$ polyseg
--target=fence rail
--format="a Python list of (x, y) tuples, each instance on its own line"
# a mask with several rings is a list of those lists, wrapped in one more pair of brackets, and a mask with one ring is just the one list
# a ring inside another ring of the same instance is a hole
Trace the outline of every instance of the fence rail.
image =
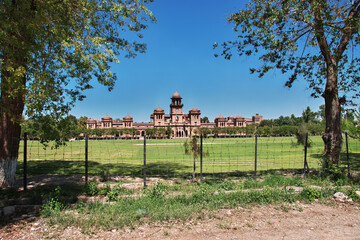
[[(86, 136), (85, 140), (72, 141), (60, 146), (56, 147), (54, 142), (50, 142), (46, 147), (39, 141), (26, 136), (20, 145), (17, 175), (24, 178), (24, 188), (26, 188), (26, 182), (29, 177), (47, 175), (85, 175), (85, 181), (89, 180), (87, 175), (109, 175), (139, 177), (143, 177), (146, 187), (146, 177), (191, 177), (195, 167), (195, 174), (201, 178), (205, 176), (219, 177), (230, 176), (252, 176), (256, 179), (257, 175), (269, 171), (301, 171), (305, 173), (310, 170), (319, 170), (321, 166), (323, 149), (323, 143), (320, 136), (309, 136), (304, 145), (298, 145), (295, 137), (257, 137), (197, 138), (197, 147), (201, 146), (194, 162), (194, 154), (185, 154), (185, 142), (190, 143), (190, 139), (142, 139), (122, 140), (111, 138), (100, 140), (89, 140)], [(359, 172), (360, 164), (360, 142), (346, 135), (342, 158), (349, 175), (351, 170)]]

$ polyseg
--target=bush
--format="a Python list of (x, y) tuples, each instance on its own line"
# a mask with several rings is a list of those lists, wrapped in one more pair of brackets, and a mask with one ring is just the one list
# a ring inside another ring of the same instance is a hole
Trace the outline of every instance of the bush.
[(307, 199), (307, 200), (311, 201), (311, 202), (320, 197), (320, 193), (317, 189), (310, 187), (306, 188), (304, 188), (304, 189), (301, 194), (303, 194), (301, 195)]
[(156, 185), (150, 188), (144, 190), (144, 195), (148, 197), (155, 197), (164, 196), (166, 191), (166, 186), (160, 181), (158, 181)]
[(52, 215), (54, 213), (59, 213), (63, 208), (64, 210), (64, 205), (62, 202), (63, 200), (61, 196), (61, 187), (59, 186), (57, 186), (54, 191), (49, 194), (48, 198), (43, 206), (42, 205), (41, 215), (45, 217)]
[(94, 196), (98, 194), (100, 190), (98, 187), (98, 185), (96, 181), (94, 180), (95, 181), (88, 182), (85, 186), (85, 193), (89, 196)]

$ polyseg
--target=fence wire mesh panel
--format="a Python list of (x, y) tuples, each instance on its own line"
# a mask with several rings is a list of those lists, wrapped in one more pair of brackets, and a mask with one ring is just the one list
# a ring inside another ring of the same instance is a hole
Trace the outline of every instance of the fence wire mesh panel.
[[(146, 146), (146, 174), (150, 177), (156, 177), (160, 176), (165, 177), (188, 177), (192, 176), (193, 166), (193, 154), (186, 154), (184, 146), (185, 142), (189, 142), (190, 139), (147, 139)], [(196, 157), (196, 161), (198, 161), (200, 157)]]
[(142, 175), (143, 157), (143, 141), (138, 139), (126, 139), (128, 140), (112, 138), (98, 139), (91, 139), (90, 137), (88, 145), (89, 151), (88, 155), (89, 175), (98, 175), (106, 180), (110, 175), (123, 176), (139, 177)]
[(204, 175), (240, 175), (245, 172), (252, 171), (254, 168), (255, 142), (254, 138), (233, 138), (204, 138), (203, 150), (204, 154), (203, 159), (203, 171)]
[[(146, 147), (143, 139), (89, 138), (88, 143), (88, 175), (100, 176), (105, 180), (111, 176), (120, 176), (143, 177), (144, 171), (144, 146), (146, 149), (146, 176), (151, 177), (179, 177), (192, 178), (194, 168), (196, 177), (200, 179), (200, 138), (196, 136), (195, 140), (191, 138), (169, 139), (146, 139)], [(305, 155), (304, 143), (297, 144), (297, 140), (294, 136), (284, 137), (257, 137), (257, 142), (254, 137), (240, 137), (224, 137), (220, 138), (208, 137), (203, 137), (202, 160), (202, 176), (252, 176), (255, 169), (255, 150), (257, 154), (257, 172), (282, 171), (303, 170)], [(70, 141), (58, 146), (54, 141), (43, 144), (40, 140), (27, 137), (27, 176), (69, 175), (85, 176), (85, 140)], [(349, 137), (347, 143), (345, 137), (341, 157), (341, 167), (355, 175), (360, 173), (360, 140)], [(309, 136), (306, 158), (310, 170), (320, 170), (321, 168), (324, 146), (321, 136)], [(17, 178), (23, 178), (24, 140), (20, 144), (17, 171)]]
[[(85, 148), (84, 147), (84, 141), (70, 141), (60, 145), (53, 141), (46, 143), (42, 143), (40, 140), (29, 137), (27, 140), (27, 175), (30, 176), (61, 175), (83, 175), (85, 170), (84, 161)], [(24, 147), (24, 139), (20, 143), (18, 160), (17, 175), (21, 177), (23, 173)]]
[(344, 166), (349, 164), (350, 172), (351, 174), (356, 175), (360, 175), (360, 139), (356, 139), (351, 137), (348, 137), (348, 155), (346, 149), (345, 143), (344, 141), (342, 154), (341, 156), (342, 164)]

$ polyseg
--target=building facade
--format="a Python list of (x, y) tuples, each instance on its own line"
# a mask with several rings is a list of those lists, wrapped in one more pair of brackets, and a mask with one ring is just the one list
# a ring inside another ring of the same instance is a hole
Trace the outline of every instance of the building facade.
[(98, 128), (103, 129), (108, 129), (112, 128), (119, 129), (132, 128), (137, 130), (141, 137), (145, 135), (147, 129), (152, 128), (156, 128), (171, 129), (173, 133), (172, 135), (177, 138), (184, 137), (190, 137), (195, 134), (197, 129), (201, 127), (212, 129), (216, 127), (222, 128), (223, 127), (245, 127), (250, 124), (259, 124), (264, 118), (258, 114), (257, 114), (250, 119), (239, 115), (235, 117), (224, 117), (221, 115), (215, 118), (214, 122), (206, 123), (201, 123), (201, 110), (194, 107), (186, 114), (183, 110), (182, 98), (177, 91), (171, 96), (170, 114), (165, 114), (165, 110), (160, 107), (156, 108), (150, 116), (150, 122), (145, 123), (143, 122), (140, 123), (134, 122), (132, 117), (128, 115), (121, 120), (114, 120), (109, 116), (102, 117), (100, 121), (92, 118), (87, 120), (87, 129), (94, 129)]

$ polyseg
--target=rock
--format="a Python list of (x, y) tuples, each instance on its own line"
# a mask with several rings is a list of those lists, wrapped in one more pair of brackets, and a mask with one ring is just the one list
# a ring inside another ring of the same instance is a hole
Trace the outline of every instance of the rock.
[(333, 196), (334, 200), (340, 202), (346, 202), (348, 200), (348, 196), (341, 192), (336, 192)]
[(22, 197), (16, 200), (16, 204), (20, 205), (24, 205), (32, 203), (31, 202), (31, 198), (27, 197)]
[(360, 198), (360, 191), (356, 191), (356, 194), (359, 195)]
[(6, 206), (8, 207), (4, 207), (3, 210), (3, 215), (5, 216), (7, 216), (11, 215), (15, 213), (15, 207), (13, 206)]

